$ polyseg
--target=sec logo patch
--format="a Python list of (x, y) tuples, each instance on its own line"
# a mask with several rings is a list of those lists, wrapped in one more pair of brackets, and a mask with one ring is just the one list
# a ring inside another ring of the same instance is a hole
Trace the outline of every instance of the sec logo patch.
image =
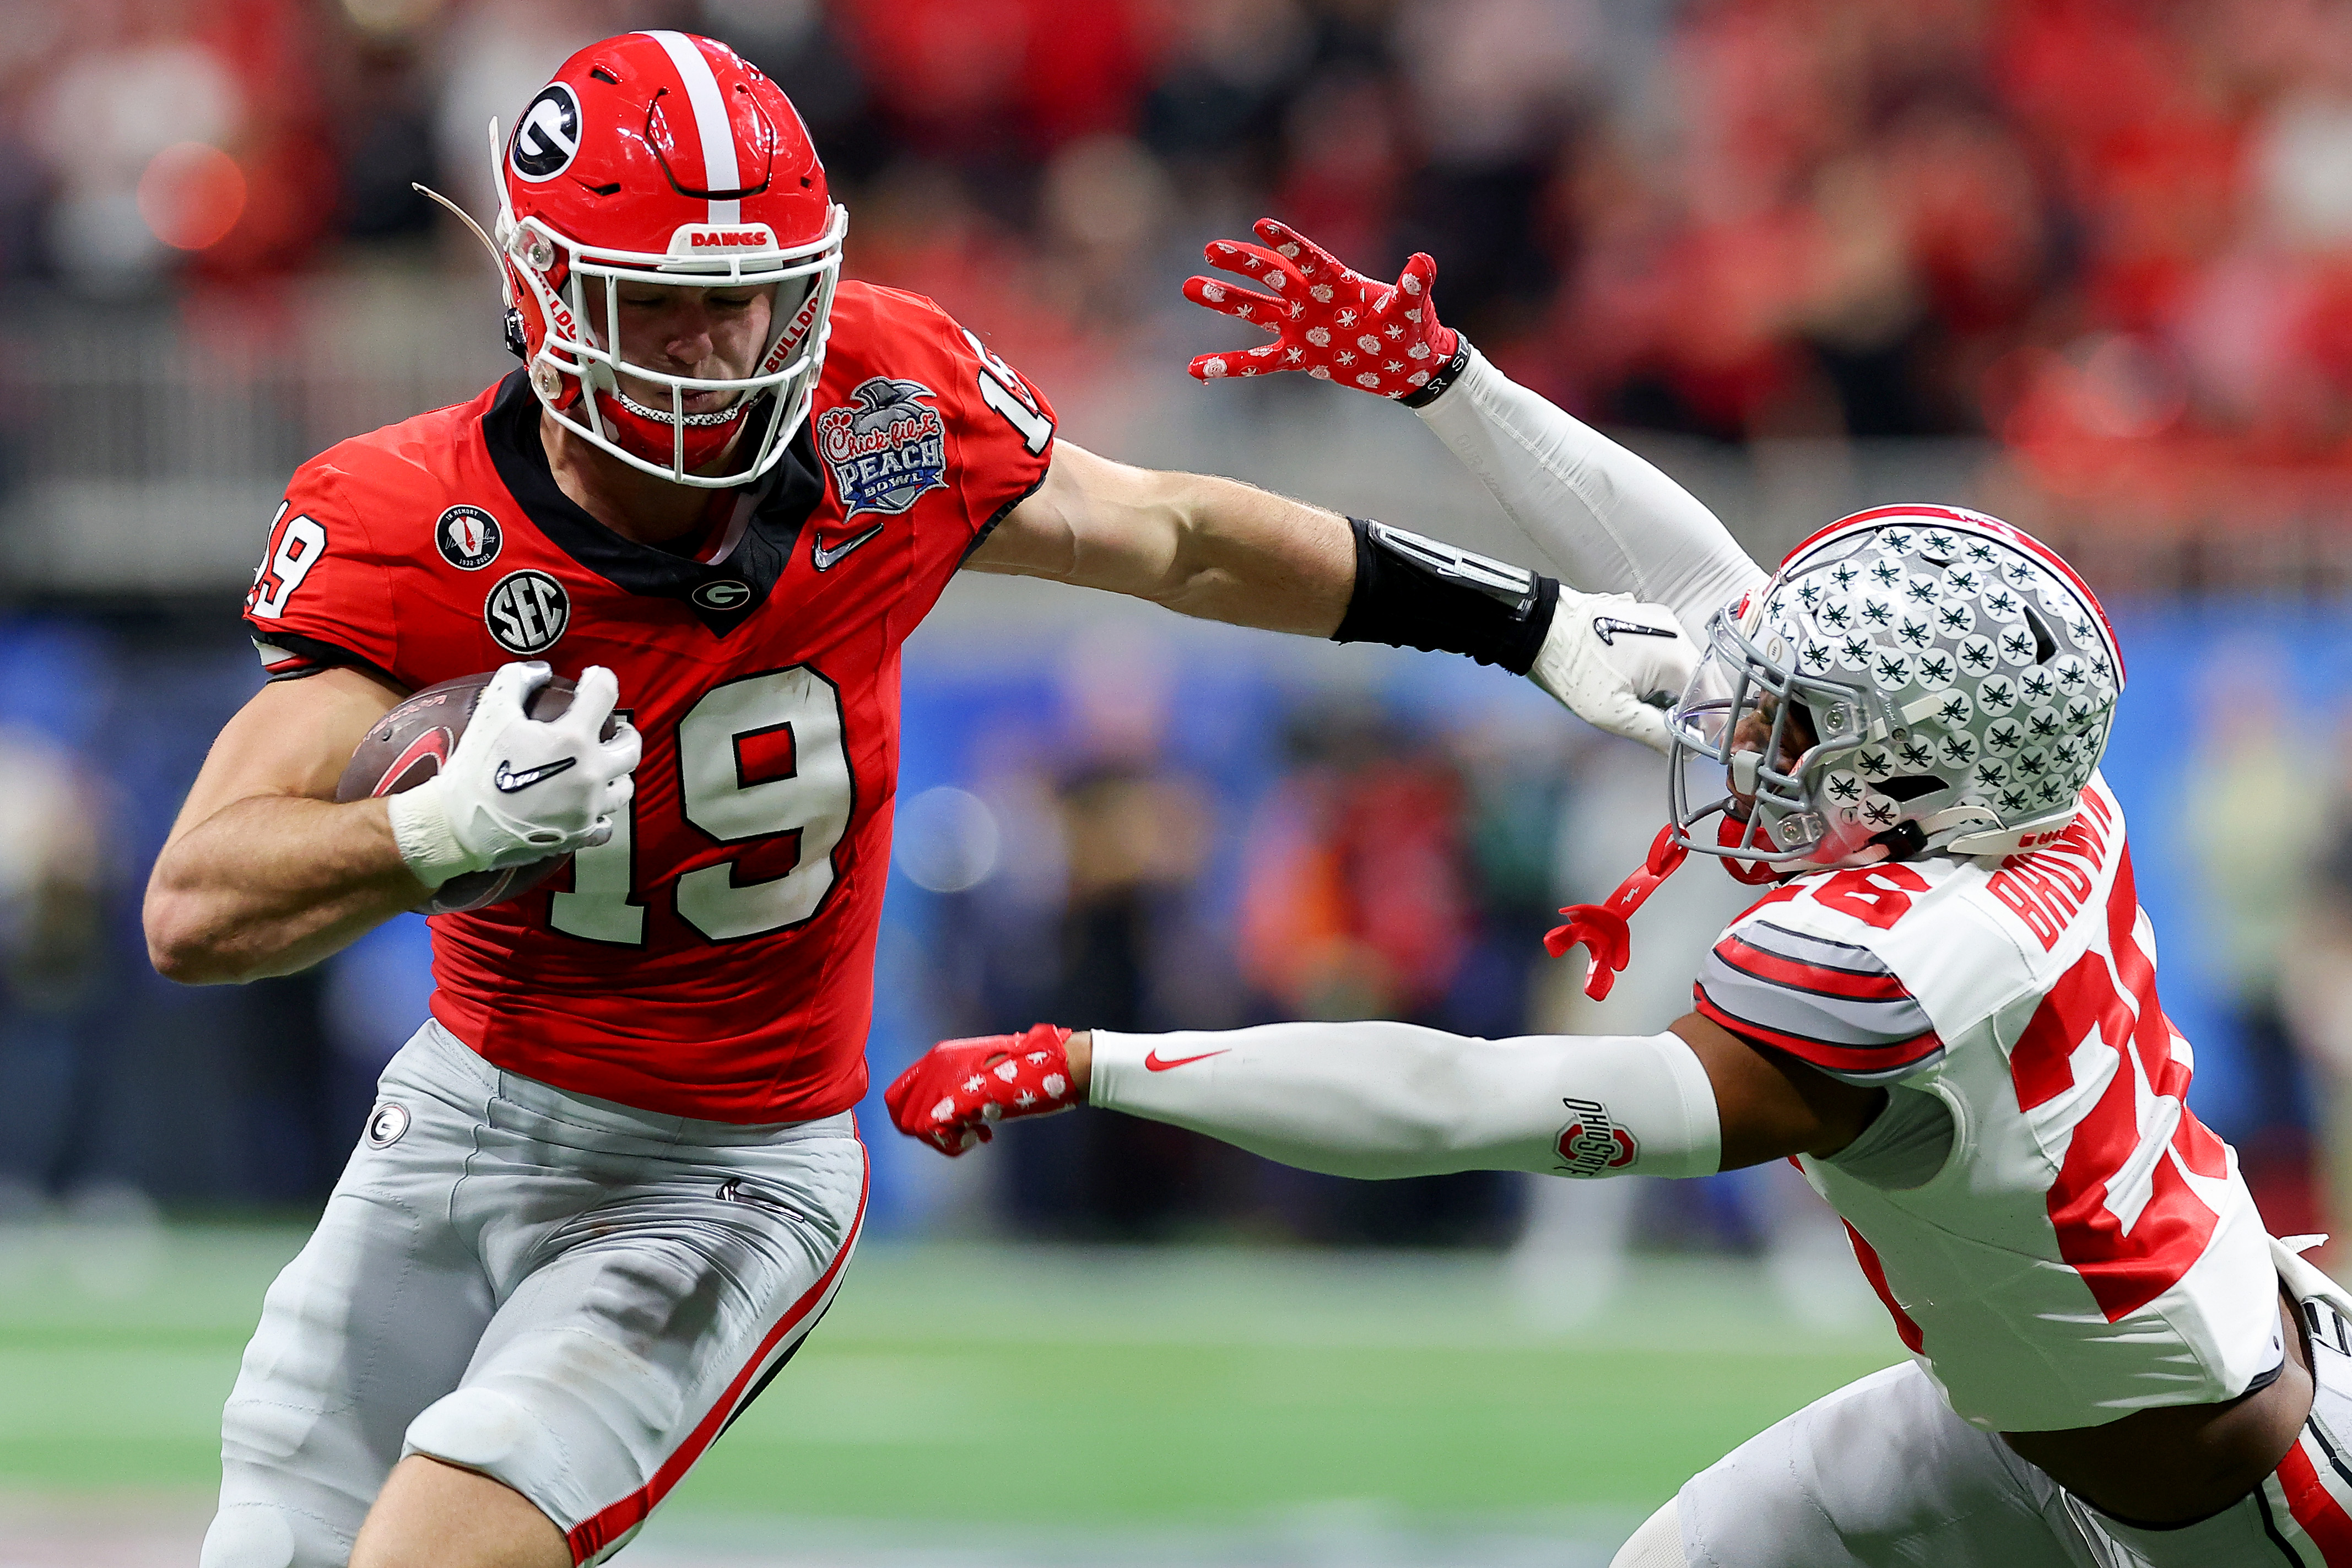
[(523, 656), (537, 654), (552, 646), (564, 633), (570, 612), (568, 593), (557, 579), (533, 569), (509, 574), (495, 585), (485, 601), (485, 622), (495, 642), (509, 652)]
[(445, 560), (463, 571), (476, 571), (495, 560), (502, 546), (502, 531), (497, 520), (480, 508), (461, 504), (448, 508), (436, 524), (436, 542)]

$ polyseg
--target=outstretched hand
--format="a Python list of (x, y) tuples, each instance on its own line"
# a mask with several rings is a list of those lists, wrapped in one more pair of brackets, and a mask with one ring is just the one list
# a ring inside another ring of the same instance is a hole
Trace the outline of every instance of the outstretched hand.
[(1068, 1047), (1072, 1030), (1041, 1023), (1018, 1035), (1001, 1035), (940, 1042), (908, 1068), (884, 1092), (894, 1124), (904, 1134), (928, 1142), (951, 1158), (992, 1138), (992, 1126), (1001, 1120), (1054, 1113), (1073, 1108), (1080, 1100), (1080, 1078), (1073, 1072)]
[(1275, 332), (1276, 341), (1256, 348), (1196, 357), (1189, 373), (1202, 381), (1295, 370), (1394, 399), (1422, 391), (1454, 359), (1461, 345), (1458, 332), (1439, 324), (1431, 295), (1436, 263), (1424, 252), (1412, 256), (1395, 285), (1368, 279), (1279, 222), (1263, 218), (1254, 227), (1264, 245), (1220, 240), (1204, 247), (1210, 264), (1264, 287), (1263, 294), (1228, 280), (1195, 276), (1182, 286), (1188, 300)]
[(1669, 713), (1688, 685), (1700, 662), (1700, 652), (1668, 605), (1637, 601), (1628, 595), (1587, 595), (1562, 588), (1550, 627), (1528, 673), (1532, 681), (1587, 722), (1667, 755), (1673, 747)]

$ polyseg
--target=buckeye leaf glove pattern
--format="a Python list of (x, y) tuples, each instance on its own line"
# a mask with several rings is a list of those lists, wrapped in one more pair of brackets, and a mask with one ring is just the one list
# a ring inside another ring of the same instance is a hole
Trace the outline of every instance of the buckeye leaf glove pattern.
[(951, 1040), (936, 1045), (898, 1077), (884, 1093), (894, 1123), (903, 1134), (923, 1140), (952, 1157), (992, 1138), (992, 1128), (997, 1121), (1063, 1111), (1076, 1105), (1066, 1046), (1073, 1031), (1055, 1025), (1038, 1024), (1021, 1033)]
[(1273, 331), (1276, 340), (1261, 347), (1199, 356), (1188, 367), (1202, 381), (1295, 370), (1396, 400), (1422, 390), (1453, 360), (1460, 345), (1459, 333), (1438, 323), (1432, 296), (1436, 263), (1424, 252), (1411, 257), (1396, 284), (1384, 284), (1362, 276), (1280, 223), (1263, 218), (1254, 226), (1264, 245), (1223, 240), (1209, 243), (1203, 254), (1211, 265), (1257, 284), (1265, 292), (1226, 280), (1195, 275), (1181, 290), (1193, 303)]

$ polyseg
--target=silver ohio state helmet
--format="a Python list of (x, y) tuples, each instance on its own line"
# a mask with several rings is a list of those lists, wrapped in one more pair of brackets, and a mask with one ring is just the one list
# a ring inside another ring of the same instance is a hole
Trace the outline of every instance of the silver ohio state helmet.
[[(1943, 853), (1998, 858), (2066, 826), (2103, 752), (2125, 674), (2115, 636), (2094, 594), (2064, 560), (2022, 531), (1981, 513), (1934, 505), (1875, 508), (1839, 521), (1795, 548), (1769, 583), (1713, 616), (1702, 664), (1672, 717), (1671, 810), (1675, 840), (1692, 850), (1787, 871)], [(1694, 757), (1722, 765), (1730, 792), (1707, 805), (1692, 804), (1689, 776)]]

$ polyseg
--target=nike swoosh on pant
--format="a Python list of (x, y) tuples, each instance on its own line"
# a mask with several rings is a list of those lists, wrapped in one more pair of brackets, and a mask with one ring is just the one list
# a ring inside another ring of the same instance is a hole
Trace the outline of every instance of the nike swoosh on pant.
[(877, 523), (871, 528), (830, 549), (824, 547), (821, 533), (813, 537), (812, 558), (814, 569), (819, 572), (826, 571), (848, 553), (882, 531), (884, 525)]

